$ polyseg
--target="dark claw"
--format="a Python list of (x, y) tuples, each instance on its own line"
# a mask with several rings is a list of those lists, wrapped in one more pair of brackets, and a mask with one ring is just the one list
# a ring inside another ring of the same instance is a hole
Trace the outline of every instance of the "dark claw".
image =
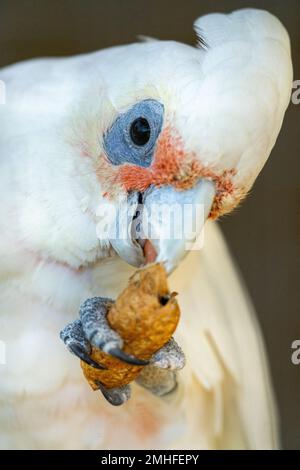
[(129, 399), (131, 394), (129, 385), (117, 388), (107, 389), (104, 385), (99, 382), (96, 382), (97, 385), (105, 398), (111, 405), (115, 406), (119, 406), (123, 404)]
[(85, 351), (79, 346), (75, 344), (71, 344), (73, 345), (69, 345), (69, 349), (78, 357), (83, 361), (94, 368), (102, 370), (106, 368), (89, 357)]
[(129, 364), (140, 366), (144, 366), (149, 364), (149, 361), (147, 361), (139, 359), (132, 355), (130, 355), (126, 353), (120, 349), (115, 347), (116, 348), (112, 348), (108, 351), (107, 352), (114, 357), (115, 357), (120, 360)]

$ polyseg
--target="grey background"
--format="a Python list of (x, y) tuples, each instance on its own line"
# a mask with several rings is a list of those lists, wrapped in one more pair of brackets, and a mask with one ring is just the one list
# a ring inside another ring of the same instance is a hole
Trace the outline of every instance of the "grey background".
[[(300, 219), (299, 215), (300, 199), (299, 173), (300, 167), (299, 148), (300, 105), (290, 105), (279, 139), (270, 159), (257, 181), (251, 194), (239, 209), (231, 216), (224, 218), (221, 223), (227, 239), (240, 267), (256, 307), (268, 350), (281, 417), (283, 448), (300, 448), (300, 405), (298, 401), (300, 394), (300, 368), (291, 364), (291, 344), (294, 339), (300, 339), (300, 325), (299, 316), (300, 294), (299, 278), (300, 272)], [(129, 0), (125, 1), (117, 0), (0, 0), (0, 66), (36, 56), (76, 54), (122, 43), (135, 41), (137, 35), (142, 34), (165, 39), (172, 39), (193, 44), (195, 39), (192, 29), (193, 20), (202, 14), (212, 11), (227, 11), (248, 6), (267, 9), (277, 15), (286, 26), (291, 36), (295, 79), (300, 79), (300, 4), (298, 0), (264, 1), (172, 0)]]

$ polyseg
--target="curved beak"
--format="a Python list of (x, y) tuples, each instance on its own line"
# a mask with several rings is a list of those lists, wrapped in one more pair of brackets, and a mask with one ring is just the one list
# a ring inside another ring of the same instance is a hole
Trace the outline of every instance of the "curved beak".
[[(145, 252), (146, 241), (151, 242), (153, 250), (156, 254), (155, 261), (164, 263), (168, 273), (174, 270), (179, 263), (190, 250), (195, 248), (195, 243), (201, 234), (203, 227), (211, 209), (216, 192), (214, 184), (210, 180), (201, 179), (191, 190), (177, 190), (171, 186), (158, 187), (151, 187), (144, 193), (133, 193), (128, 197), (127, 204), (120, 205), (118, 210), (117, 233), (123, 232), (123, 237), (119, 237), (109, 240), (115, 251), (129, 264), (140, 267), (148, 262)], [(196, 249), (201, 247), (199, 241)]]

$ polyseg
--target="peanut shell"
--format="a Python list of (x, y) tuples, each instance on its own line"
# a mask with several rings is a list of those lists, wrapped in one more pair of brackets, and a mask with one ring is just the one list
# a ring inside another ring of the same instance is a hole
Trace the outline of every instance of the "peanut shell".
[[(140, 359), (149, 360), (152, 356), (156, 352), (168, 342), (177, 327), (180, 315), (179, 307), (174, 294), (170, 294), (167, 281), (167, 275), (163, 265), (157, 263), (138, 270), (131, 277), (128, 285), (116, 300), (109, 310), (107, 318), (110, 325), (124, 340), (123, 351)], [(83, 372), (91, 387), (95, 390), (99, 388), (96, 382), (100, 382), (108, 389), (129, 384), (135, 379), (144, 366), (139, 366), (128, 364), (93, 347), (91, 357), (97, 362), (103, 365), (106, 369), (98, 370), (81, 361)], [(167, 296), (171, 297), (166, 303)]]

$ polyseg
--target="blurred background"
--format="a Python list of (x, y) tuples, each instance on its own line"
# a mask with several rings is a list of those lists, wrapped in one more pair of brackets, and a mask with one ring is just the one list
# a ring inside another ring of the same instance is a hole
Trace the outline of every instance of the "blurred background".
[[(300, 105), (290, 104), (278, 141), (270, 159), (257, 181), (252, 192), (240, 208), (220, 222), (221, 226), (251, 294), (264, 335), (281, 417), (282, 444), (285, 449), (300, 448), (300, 366), (291, 364), (291, 343), (296, 339), (300, 339), (300, 282), (300, 162), (299, 153), (300, 131)], [(151, 0), (47, 0), (0, 0), (0, 67), (25, 59), (38, 56), (56, 56), (76, 54), (124, 43), (133, 42), (139, 34), (165, 39), (172, 39), (191, 44), (196, 43), (192, 27), (193, 21), (200, 15), (214, 11), (226, 12), (243, 7), (253, 7), (267, 9), (278, 17), (286, 27), (291, 37), (294, 66), (294, 79), (300, 79), (300, 4), (298, 0), (254, 0), (250, 1), (234, 0)]]

